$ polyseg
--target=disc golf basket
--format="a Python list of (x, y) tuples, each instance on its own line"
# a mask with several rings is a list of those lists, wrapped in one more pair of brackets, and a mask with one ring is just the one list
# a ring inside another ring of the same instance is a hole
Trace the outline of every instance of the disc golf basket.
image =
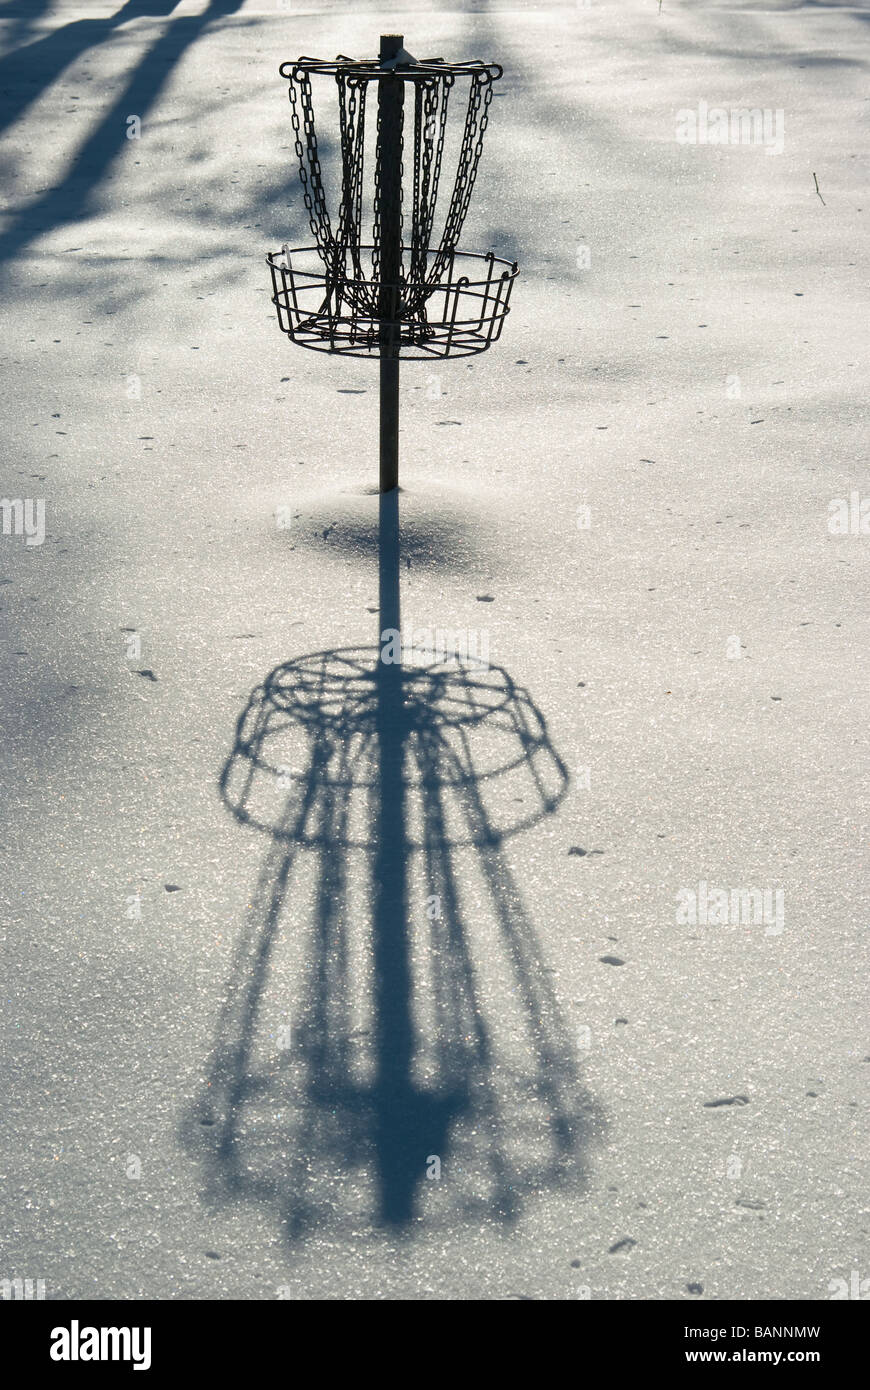
[[(279, 326), (292, 342), (309, 349), (380, 360), (380, 491), (387, 492), (398, 483), (399, 359), (432, 360), (480, 353), (500, 337), (518, 265), (493, 254), (460, 250), (458, 244), (473, 192), (495, 81), (503, 74), (500, 66), (476, 61), (450, 65), (440, 58), (417, 61), (404, 50), (402, 35), (381, 36), (379, 59), (355, 61), (342, 55), (330, 62), (303, 57), (281, 65), (280, 74), (288, 80), (300, 181), (314, 243), (268, 255)], [(337, 89), (340, 150), (340, 194), (337, 217), (330, 218), (315, 126), (312, 77), (333, 78)], [(443, 169), (449, 111), (463, 104), (465, 108), (452, 188), (439, 235), (435, 234), (435, 210)], [(366, 142), (366, 112), (372, 106), (371, 85), (377, 85), (373, 141)], [(373, 179), (365, 177), (373, 159)]]

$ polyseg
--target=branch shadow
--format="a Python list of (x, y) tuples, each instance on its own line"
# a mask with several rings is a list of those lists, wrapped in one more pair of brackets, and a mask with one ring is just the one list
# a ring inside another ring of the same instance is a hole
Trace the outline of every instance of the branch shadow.
[[(127, 116), (135, 112), (143, 121), (187, 51), (215, 20), (235, 14), (243, 0), (211, 0), (200, 15), (178, 18), (161, 33), (130, 74), (129, 81), (72, 158), (60, 182), (22, 208), (0, 236), (0, 263), (15, 259), (38, 235), (81, 219), (89, 210), (91, 197), (127, 140)], [(36, 74), (29, 80), (36, 88), (24, 101), (27, 106), (82, 52), (107, 38), (125, 20), (146, 15), (167, 17), (179, 0), (130, 0), (109, 20), (77, 20), (2, 60), (11, 67), (8, 77), (0, 66), (0, 88), (11, 82), (14, 104), (11, 108), (0, 105), (0, 128), (21, 115), (20, 85), (28, 73)]]
[[(86, 52), (104, 42), (116, 29), (133, 19), (144, 17), (167, 18), (181, 0), (127, 0), (115, 14), (104, 18), (80, 18), (59, 26), (48, 33), (0, 58), (0, 132), (22, 117), (25, 111), (60, 75)], [(28, 19), (31, 24), (38, 18), (32, 11)]]
[[(550, 981), (550, 972), (508, 862), (507, 839), (556, 811), (569, 780), (533, 699), (502, 669), (459, 654), (424, 665), (386, 659), (386, 646), (321, 651), (282, 663), (251, 693), (220, 780), (221, 798), (240, 823), (266, 833), (269, 843), (232, 971), (206, 1079), (182, 1126), (186, 1149), (203, 1165), (205, 1201), (217, 1206), (246, 1196), (275, 1206), (290, 1242), (327, 1229), (385, 1227), (395, 1232), (473, 1218), (513, 1224), (530, 1196), (555, 1187), (585, 1188), (585, 1149), (603, 1129), (602, 1113), (581, 1086), (572, 1041)], [(381, 497), (381, 612), (384, 629), (399, 630), (398, 495)]]

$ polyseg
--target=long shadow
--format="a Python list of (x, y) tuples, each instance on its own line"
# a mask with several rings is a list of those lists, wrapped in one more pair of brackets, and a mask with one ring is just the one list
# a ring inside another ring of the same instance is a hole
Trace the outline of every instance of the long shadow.
[[(23, 207), (0, 239), (0, 263), (14, 257), (37, 236), (53, 228), (80, 220), (89, 209), (90, 196), (127, 140), (127, 117), (133, 112), (144, 121), (174, 69), (189, 48), (215, 19), (232, 14), (240, 8), (243, 0), (211, 0), (206, 10), (198, 15), (179, 18), (169, 25), (143, 56), (123, 90), (71, 160), (61, 182), (46, 191), (44, 195)], [(167, 13), (167, 7), (163, 0), (132, 0), (110, 21), (76, 21), (105, 28), (104, 38), (125, 17), (149, 13)], [(20, 79), (21, 67), (30, 51), (55, 38), (55, 34), (10, 56), (7, 62), (15, 62), (15, 77)], [(84, 48), (100, 40), (100, 34), (90, 31), (92, 37), (83, 44)], [(68, 46), (70, 25), (64, 29)], [(45, 86), (50, 78), (43, 74)]]
[(137, 17), (168, 17), (181, 0), (128, 0), (114, 15), (102, 18), (78, 19), (57, 27), (47, 34), (0, 58), (0, 133), (22, 116), (29, 106), (70, 66), (85, 52), (103, 42), (120, 26)]
[[(18, 3), (5, 3), (0, 11), (0, 18), (6, 26), (4, 37), (10, 48), (22, 42), (40, 23), (48, 10), (52, 7), (54, 0), (18, 0)], [(0, 109), (2, 109), (3, 96), (0, 94)]]
[(231, 975), (205, 1085), (184, 1124), (185, 1145), (204, 1165), (206, 1198), (217, 1204), (246, 1195), (277, 1206), (289, 1239), (330, 1228), (385, 1226), (395, 1231), (474, 1216), (514, 1222), (530, 1194), (559, 1186), (584, 1187), (584, 1150), (604, 1122), (580, 1083), (571, 1037), (550, 983), (550, 973), (508, 863), (505, 841), (554, 811), (567, 788), (567, 772), (530, 697), (499, 667), (483, 665), (465, 654), (420, 665), (397, 653), (391, 633), (399, 630), (398, 493), (380, 498), (382, 647), (327, 650), (287, 661), (251, 693), (219, 782), (222, 798), (239, 822), (266, 832), (269, 844)]

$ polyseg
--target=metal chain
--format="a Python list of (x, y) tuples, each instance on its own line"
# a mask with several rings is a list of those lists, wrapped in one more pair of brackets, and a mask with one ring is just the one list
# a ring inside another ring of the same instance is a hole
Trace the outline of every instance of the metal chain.
[[(367, 83), (343, 74), (337, 75), (342, 162), (342, 194), (337, 243), (334, 249), (334, 266), (337, 279), (347, 279), (347, 258), (349, 254), (353, 273), (351, 279), (358, 281), (364, 280), (360, 254), (362, 206), (362, 190), (365, 136), (365, 108)], [(354, 287), (347, 297), (355, 304), (359, 298), (358, 287)]]
[[(298, 75), (294, 73), (289, 90), (291, 106), (291, 118), (305, 206), (309, 216), (309, 225), (321, 254), (326, 263), (333, 238), (322, 183), (315, 130), (310, 78), (305, 72)], [(305, 133), (305, 148), (302, 141), (302, 129)], [(300, 121), (300, 106), (303, 117)]]
[(485, 71), (472, 75), (465, 125), (455, 181), (441, 239), (428, 279), (433, 286), (440, 278), (452, 251), (456, 248), (469, 206), (483, 146), (483, 142), (493, 92), (491, 76)]
[(437, 76), (423, 101), (418, 126), (415, 154), (419, 153), (419, 173), (418, 190), (415, 194), (415, 222), (412, 240), (412, 282), (416, 287), (408, 297), (408, 314), (425, 324), (424, 305), (432, 290), (427, 287), (427, 270), (433, 223), (443, 157), (449, 97), (455, 80), (451, 73)]
[(435, 78), (415, 84), (414, 193), (410, 277), (413, 284), (426, 281), (428, 257), (444, 145), (448, 101), (452, 80)]
[[(310, 73), (300, 66), (291, 69), (289, 94), (296, 155), (309, 225), (326, 272), (328, 297), (334, 301), (336, 314), (342, 299), (358, 314), (377, 319), (381, 256), (381, 121), (379, 108), (376, 133), (371, 271), (366, 275), (361, 255), (366, 93), (370, 77), (336, 70), (341, 151), (341, 196), (337, 234), (333, 233), (325, 198), (315, 128)], [(412, 201), (408, 277), (415, 286), (402, 309), (402, 318), (414, 320), (425, 331), (425, 302), (439, 284), (459, 239), (469, 207), (489, 116), (494, 77), (491, 70), (471, 71), (467, 107), (455, 178), (440, 240), (429, 267), (431, 238), (444, 149), (449, 97), (456, 78), (449, 70), (419, 77), (414, 81)], [(383, 196), (399, 200), (401, 230), (405, 224), (402, 188), (404, 165), (400, 163), (396, 189), (393, 170), (386, 171), (392, 183)], [(404, 136), (404, 105), (400, 138)]]

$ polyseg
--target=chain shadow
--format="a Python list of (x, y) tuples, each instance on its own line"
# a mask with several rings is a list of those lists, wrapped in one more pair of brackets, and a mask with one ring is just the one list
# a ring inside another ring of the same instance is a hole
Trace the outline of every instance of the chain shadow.
[[(567, 788), (568, 776), (532, 698), (503, 669), (460, 656), (419, 664), (385, 659), (385, 646), (320, 651), (282, 663), (251, 694), (219, 781), (222, 800), (240, 823), (266, 833), (269, 843), (233, 967), (204, 1087), (183, 1124), (186, 1147), (203, 1165), (206, 1201), (217, 1205), (244, 1196), (275, 1205), (290, 1241), (327, 1228), (400, 1230), (472, 1217), (515, 1222), (530, 1195), (551, 1187), (584, 1188), (586, 1147), (603, 1128), (602, 1114), (581, 1086), (572, 1041), (550, 982), (550, 972), (507, 859), (506, 841), (555, 811)], [(381, 499), (381, 623), (398, 630), (398, 501), (395, 492)]]

